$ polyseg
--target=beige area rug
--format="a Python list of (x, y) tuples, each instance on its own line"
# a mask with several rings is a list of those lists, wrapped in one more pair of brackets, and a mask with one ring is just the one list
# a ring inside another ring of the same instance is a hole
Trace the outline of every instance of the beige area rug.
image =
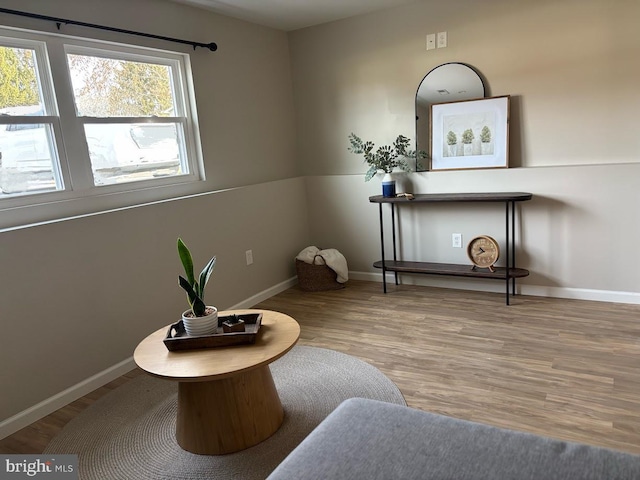
[(137, 377), (98, 400), (75, 418), (49, 443), (45, 454), (78, 454), (80, 480), (224, 479), (263, 479), (332, 411), (345, 399), (359, 397), (374, 399), (402, 405), (406, 404), (401, 393), (394, 383), (373, 366), (354, 357), (335, 351), (315, 347), (297, 346), (270, 366), (285, 412), (285, 418), (282, 426), (273, 436), (258, 445), (234, 454), (215, 456), (196, 455), (182, 450), (175, 441), (175, 423), (177, 408), (177, 383), (143, 375)]

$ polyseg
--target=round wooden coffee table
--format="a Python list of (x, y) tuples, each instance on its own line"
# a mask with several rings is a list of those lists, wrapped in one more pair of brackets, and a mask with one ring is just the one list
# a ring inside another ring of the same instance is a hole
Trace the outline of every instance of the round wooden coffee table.
[(243, 314), (261, 312), (263, 316), (261, 326), (254, 344), (170, 352), (163, 343), (169, 326), (161, 328), (144, 339), (135, 349), (134, 360), (139, 367), (152, 375), (165, 379), (178, 381), (178, 408), (176, 430), (176, 440), (183, 449), (196, 454), (225, 454), (240, 451), (261, 442), (277, 431), (284, 418), (284, 412), (268, 364), (282, 356), (292, 348), (299, 338), (300, 327), (294, 319), (282, 313), (263, 310), (230, 310), (219, 312), (219, 315)]

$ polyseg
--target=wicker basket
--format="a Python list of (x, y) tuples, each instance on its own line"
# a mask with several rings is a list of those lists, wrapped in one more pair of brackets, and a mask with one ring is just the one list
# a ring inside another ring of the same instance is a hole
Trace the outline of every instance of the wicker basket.
[(336, 281), (337, 276), (336, 272), (326, 265), (319, 265), (311, 264), (295, 259), (299, 287), (303, 290), (308, 291), (324, 291), (341, 289), (345, 287), (345, 283), (340, 283)]

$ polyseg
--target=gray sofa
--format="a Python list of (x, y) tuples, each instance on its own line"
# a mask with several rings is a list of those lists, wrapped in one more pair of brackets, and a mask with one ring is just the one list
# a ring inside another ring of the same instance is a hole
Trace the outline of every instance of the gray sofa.
[(345, 401), (320, 424), (269, 476), (267, 480), (345, 480), (350, 479), (376, 480), (416, 479), (427, 480), (501, 480), (505, 479), (524, 480), (623, 480), (640, 479), (640, 457), (622, 452), (556, 440), (530, 434), (512, 431), (429, 413), (407, 407), (359, 398)]

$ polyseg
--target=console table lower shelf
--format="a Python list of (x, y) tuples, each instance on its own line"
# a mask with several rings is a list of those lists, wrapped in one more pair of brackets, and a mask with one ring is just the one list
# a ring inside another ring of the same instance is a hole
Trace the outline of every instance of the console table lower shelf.
[[(473, 269), (470, 265), (435, 263), (411, 261), (387, 261), (380, 261), (374, 262), (373, 266), (388, 271), (404, 273), (431, 274), (496, 279), (503, 280), (507, 280), (507, 269), (504, 267), (495, 267), (494, 272), (492, 272), (487, 269)], [(521, 278), (529, 275), (529, 270), (518, 268), (510, 268), (508, 278)]]
[[(509, 281), (512, 281), (513, 294), (515, 294), (515, 279), (525, 277), (529, 275), (529, 270), (518, 268), (511, 268), (499, 267), (495, 267), (493, 272), (487, 269), (474, 269), (469, 265), (437, 263), (410, 261), (392, 261), (387, 260), (374, 262), (373, 267), (383, 269), (383, 275), (388, 271), (396, 273), (396, 285), (398, 281), (397, 273), (431, 274), (440, 275), (493, 279), (501, 280), (507, 282), (507, 293), (509, 289)], [(509, 304), (507, 296), (507, 305)]]

